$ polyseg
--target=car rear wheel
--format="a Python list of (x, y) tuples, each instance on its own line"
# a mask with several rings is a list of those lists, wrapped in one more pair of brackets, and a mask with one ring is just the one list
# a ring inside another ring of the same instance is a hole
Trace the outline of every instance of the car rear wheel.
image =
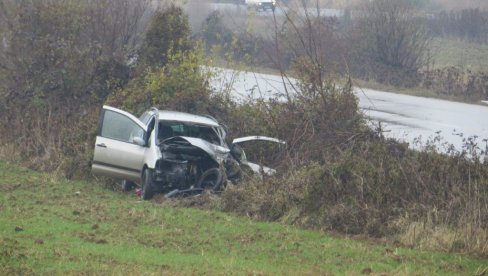
[(141, 198), (144, 200), (148, 200), (152, 198), (153, 197), (155, 193), (155, 189), (154, 184), (152, 178), (151, 171), (148, 169), (146, 169), (143, 174), (142, 185)]

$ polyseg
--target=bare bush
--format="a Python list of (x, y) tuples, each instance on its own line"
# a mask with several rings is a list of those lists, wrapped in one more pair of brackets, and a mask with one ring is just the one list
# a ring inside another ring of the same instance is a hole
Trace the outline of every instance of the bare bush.
[(71, 175), (80, 168), (85, 169), (89, 166), (79, 166), (79, 162), (88, 165), (91, 146), (89, 142), (93, 137), (98, 110), (108, 93), (127, 84), (130, 73), (128, 60), (135, 50), (146, 20), (150, 13), (148, 9), (149, 1), (115, 0), (91, 1), (58, 0), (46, 1), (2, 1), (0, 12), (0, 26), (2, 42), (0, 49), (0, 77), (3, 81), (0, 90), (0, 101), (3, 105), (0, 111), (0, 138), (4, 144), (11, 145), (32, 168), (51, 169), (59, 168)]
[(354, 29), (351, 34), (350, 44), (354, 47), (352, 53), (354, 57), (350, 61), (351, 66), (368, 64), (366, 71), (361, 68), (353, 67), (355, 72), (363, 76), (370, 74), (379, 81), (397, 85), (411, 84), (418, 70), (428, 64), (428, 47), (430, 39), (425, 27), (419, 19), (420, 15), (413, 1), (405, 0), (375, 0), (366, 5), (356, 22)]
[(469, 70), (464, 70), (454, 67), (449, 67), (447, 68), (421, 72), (419, 76), (421, 80), (419, 86), (435, 91), (440, 97), (452, 98), (468, 102), (476, 102), (488, 99), (488, 74), (481, 72), (473, 72)]

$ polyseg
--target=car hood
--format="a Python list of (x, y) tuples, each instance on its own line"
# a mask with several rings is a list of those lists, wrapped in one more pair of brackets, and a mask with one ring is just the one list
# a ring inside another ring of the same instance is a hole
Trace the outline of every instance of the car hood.
[[(234, 139), (232, 143), (235, 145), (236, 144), (240, 144), (248, 142), (259, 141), (265, 141), (284, 145), (287, 143), (284, 141), (276, 138), (264, 136), (245, 136), (247, 137), (242, 137)], [(247, 160), (241, 160), (244, 164), (248, 166), (253, 172), (259, 175), (272, 175), (276, 173), (276, 170), (272, 168), (255, 163), (250, 161), (246, 159)]]
[(235, 144), (252, 141), (265, 141), (277, 143), (282, 144), (286, 144), (286, 142), (282, 140), (275, 138), (264, 136), (246, 136), (248, 137), (243, 137), (237, 138), (233, 140), (233, 144)]
[(182, 140), (183, 140), (196, 147), (200, 148), (219, 164), (226, 158), (230, 151), (227, 147), (225, 147), (213, 144), (205, 140), (200, 138), (181, 136), (177, 136), (166, 139), (161, 143)]

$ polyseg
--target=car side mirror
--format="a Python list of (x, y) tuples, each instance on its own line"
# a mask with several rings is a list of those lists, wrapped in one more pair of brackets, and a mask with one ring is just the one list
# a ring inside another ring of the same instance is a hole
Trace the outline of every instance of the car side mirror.
[(144, 140), (140, 137), (134, 137), (133, 140), (134, 143), (142, 147), (146, 146), (146, 144)]

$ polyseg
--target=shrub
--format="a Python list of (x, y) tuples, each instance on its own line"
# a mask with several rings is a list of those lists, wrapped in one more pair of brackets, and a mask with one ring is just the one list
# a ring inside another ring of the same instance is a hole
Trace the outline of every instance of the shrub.
[(109, 97), (108, 104), (119, 106), (128, 111), (138, 114), (153, 106), (163, 109), (167, 109), (193, 113), (207, 113), (211, 104), (211, 91), (208, 85), (211, 72), (203, 70), (200, 66), (203, 62), (203, 58), (200, 50), (191, 51), (181, 52), (169, 55), (166, 64), (161, 67), (153, 69), (148, 69), (138, 77), (133, 79), (127, 87), (116, 92)]
[(419, 18), (417, 4), (408, 0), (378, 0), (369, 2), (361, 12), (352, 30), (348, 33), (351, 59), (349, 63), (353, 72), (359, 76), (366, 77), (371, 77), (380, 82), (399, 86), (403, 85), (412, 86), (417, 83), (416, 73), (428, 63), (427, 54), (430, 37), (426, 30), (424, 22)]
[(135, 42), (140, 34), (139, 30), (144, 23), (143, 16), (148, 3), (144, 1), (135, 2), (128, 0), (79, 1), (67, 0), (45, 1), (7, 1), (2, 2), (0, 21), (0, 28), (2, 35), (2, 45), (0, 49), (0, 75), (3, 83), (0, 89), (0, 101), (2, 105), (0, 112), (0, 138), (4, 146), (15, 149), (13, 153), (32, 168), (51, 170), (59, 170), (71, 176), (87, 169), (99, 110), (107, 95), (113, 90), (124, 86), (128, 81), (130, 70), (126, 64), (129, 55), (136, 47)]
[(140, 57), (143, 65), (147, 65), (155, 67), (164, 66), (169, 60), (171, 55), (175, 53), (188, 51), (191, 47), (190, 38), (190, 30), (188, 18), (183, 12), (182, 8), (176, 6), (172, 4), (170, 7), (162, 11), (158, 11), (153, 17), (145, 37)]
[(488, 99), (488, 74), (481, 72), (473, 72), (469, 70), (464, 70), (454, 67), (447, 67), (449, 68), (439, 69), (428, 71), (423, 71), (420, 75), (421, 81), (419, 85), (428, 89), (434, 90), (439, 95), (443, 97), (449, 97), (465, 101), (469, 101), (476, 102), (482, 100)]

